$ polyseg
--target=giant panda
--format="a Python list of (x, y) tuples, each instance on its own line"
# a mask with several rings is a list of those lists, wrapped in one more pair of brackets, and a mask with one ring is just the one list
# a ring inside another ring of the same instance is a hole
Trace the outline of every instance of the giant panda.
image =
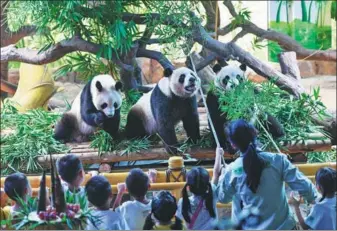
[(73, 102), (70, 110), (63, 115), (61, 119), (56, 125), (54, 131), (54, 139), (64, 142), (69, 142), (73, 141), (78, 142), (83, 142), (88, 140), (89, 136), (93, 134), (98, 127), (101, 127), (113, 137), (117, 135), (119, 129), (120, 119), (120, 110), (122, 102), (122, 98), (121, 94), (122, 84), (121, 82), (117, 82), (109, 75), (98, 75), (88, 82), (77, 96)]
[(131, 109), (127, 116), (126, 133), (127, 138), (144, 137), (158, 133), (164, 144), (167, 152), (173, 154), (177, 152), (177, 143), (178, 143), (175, 131), (175, 125), (182, 120), (183, 126), (188, 136), (193, 142), (200, 138), (199, 118), (197, 108), (196, 94), (200, 86), (200, 81), (195, 72), (185, 67), (181, 67), (174, 70), (168, 68), (164, 70), (164, 76), (151, 91), (143, 95)]
[[(225, 62), (224, 61), (224, 65), (216, 64), (214, 65), (213, 70), (217, 76), (214, 80), (214, 86), (221, 89), (225, 91), (229, 91), (233, 89), (248, 78), (245, 77), (246, 65), (242, 64), (239, 66), (234, 65), (230, 65)], [(226, 114), (220, 111), (220, 106), (218, 101), (218, 97), (210, 90), (207, 95), (206, 101), (209, 111), (210, 116), (214, 125), (215, 130), (222, 148), (226, 149), (229, 153), (234, 154), (236, 151), (230, 144), (226, 136), (224, 127), (230, 122)], [(272, 137), (276, 139), (280, 137), (284, 136), (284, 131), (282, 126), (275, 117), (267, 113), (266, 120), (262, 121), (263, 126), (265, 127), (272, 136)], [(254, 94), (258, 94), (258, 90), (256, 90)]]

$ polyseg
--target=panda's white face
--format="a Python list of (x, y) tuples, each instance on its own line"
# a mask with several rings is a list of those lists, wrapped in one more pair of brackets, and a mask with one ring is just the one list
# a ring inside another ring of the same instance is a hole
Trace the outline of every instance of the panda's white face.
[(245, 74), (243, 70), (239, 67), (234, 65), (227, 65), (229, 66), (222, 67), (220, 71), (217, 73), (215, 81), (215, 86), (216, 86), (225, 90), (231, 90), (233, 89), (241, 83), (246, 80)]
[(122, 99), (121, 92), (122, 84), (119, 82), (116, 83), (113, 78), (109, 75), (99, 75), (94, 77), (92, 81), (91, 86), (92, 101), (97, 110), (102, 111), (109, 119), (115, 115), (115, 111), (121, 107), (122, 103)]
[(197, 92), (200, 87), (201, 82), (196, 73), (189, 69), (185, 67), (181, 67), (175, 70), (174, 70), (172, 74), (167, 78), (169, 78), (169, 82), (170, 90), (176, 95), (183, 98), (188, 98), (194, 96)]

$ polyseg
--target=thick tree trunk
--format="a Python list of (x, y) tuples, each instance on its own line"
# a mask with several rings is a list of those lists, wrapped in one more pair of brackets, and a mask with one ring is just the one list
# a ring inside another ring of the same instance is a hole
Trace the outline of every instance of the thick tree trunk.
[(121, 61), (125, 64), (132, 66), (133, 68), (132, 70), (128, 70), (121, 68), (120, 73), (120, 77), (123, 84), (123, 87), (125, 91), (127, 91), (131, 89), (136, 89), (138, 86), (137, 80), (141, 81), (140, 71), (136, 60), (136, 55), (139, 47), (139, 43), (135, 43), (127, 54), (121, 57)]

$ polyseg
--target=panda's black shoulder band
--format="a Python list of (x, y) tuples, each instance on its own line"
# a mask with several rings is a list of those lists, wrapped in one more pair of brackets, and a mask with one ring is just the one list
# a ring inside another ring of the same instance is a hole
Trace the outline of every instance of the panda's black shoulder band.
[(172, 75), (173, 71), (171, 68), (166, 68), (164, 71), (164, 76), (166, 77), (170, 77)]

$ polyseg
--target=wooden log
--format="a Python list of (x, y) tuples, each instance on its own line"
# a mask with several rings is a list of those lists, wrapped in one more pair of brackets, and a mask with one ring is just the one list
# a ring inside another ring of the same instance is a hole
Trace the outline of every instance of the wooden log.
[(301, 79), (300, 71), (298, 66), (297, 64), (297, 60), (296, 53), (292, 51), (288, 52), (283, 52), (278, 55), (282, 74), (293, 78), (298, 81), (302, 80)]
[[(167, 154), (164, 148), (153, 148), (146, 150), (140, 151), (136, 153), (133, 153), (121, 155), (120, 153), (115, 152), (103, 154), (99, 156), (97, 151), (92, 150), (88, 149), (84, 149), (86, 152), (78, 152), (73, 149), (70, 152), (79, 157), (84, 164), (103, 163), (115, 162), (126, 161), (149, 160), (163, 160), (168, 159), (172, 155)], [(305, 142), (289, 142), (286, 146), (282, 151), (287, 154), (308, 152), (313, 151), (322, 151), (331, 150), (331, 144), (329, 140), (322, 141), (318, 140), (310, 140)], [(206, 149), (194, 148), (187, 152), (192, 158), (201, 159), (213, 159), (216, 151), (210, 148)], [(38, 157), (38, 162), (43, 166), (47, 166), (49, 163), (49, 155), (46, 155)], [(52, 154), (52, 158), (55, 160), (67, 154)], [(226, 152), (224, 156), (226, 160), (227, 159), (232, 160), (234, 156)]]

